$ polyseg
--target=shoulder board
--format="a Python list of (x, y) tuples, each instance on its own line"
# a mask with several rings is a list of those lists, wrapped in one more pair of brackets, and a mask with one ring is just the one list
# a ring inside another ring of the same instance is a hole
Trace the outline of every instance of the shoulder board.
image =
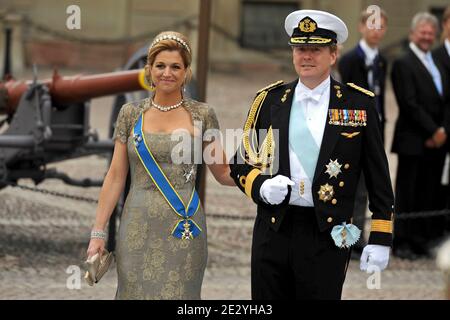
[(375, 97), (375, 94), (373, 92), (358, 86), (356, 84), (352, 83), (347, 83), (347, 85), (354, 89), (355, 89), (371, 97)]
[(264, 91), (269, 91), (284, 84), (284, 81), (282, 80), (280, 80), (267, 86), (257, 91), (257, 95), (258, 94)]

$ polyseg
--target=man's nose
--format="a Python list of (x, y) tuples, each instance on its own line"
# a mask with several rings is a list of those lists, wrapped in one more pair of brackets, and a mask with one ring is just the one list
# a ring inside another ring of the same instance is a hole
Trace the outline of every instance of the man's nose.
[(311, 53), (313, 53), (309, 50), (305, 50), (303, 53), (303, 58), (305, 59), (309, 59), (307, 60), (311, 59), (312, 55)]
[(429, 33), (423, 35), (423, 39), (428, 40), (426, 41), (430, 41), (434, 40), (434, 38), (433, 34), (427, 34)]

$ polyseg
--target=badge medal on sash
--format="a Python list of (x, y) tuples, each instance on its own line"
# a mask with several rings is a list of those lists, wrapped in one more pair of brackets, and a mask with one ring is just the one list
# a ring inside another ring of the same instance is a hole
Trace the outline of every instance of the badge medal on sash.
[(154, 183), (170, 206), (181, 219), (178, 220), (172, 231), (172, 235), (180, 239), (192, 239), (198, 236), (202, 230), (192, 219), (192, 218), (198, 210), (200, 206), (200, 200), (194, 186), (188, 205), (186, 207), (181, 198), (172, 185), (156, 161), (147, 144), (142, 130), (143, 124), (143, 113), (142, 113), (135, 125), (133, 131), (133, 135), (135, 146), (135, 150), (145, 169)]
[(331, 232), (331, 236), (333, 239), (336, 246), (340, 248), (348, 248), (354, 244), (359, 240), (361, 234), (361, 230), (353, 224), (348, 224), (344, 222), (340, 225), (334, 226)]

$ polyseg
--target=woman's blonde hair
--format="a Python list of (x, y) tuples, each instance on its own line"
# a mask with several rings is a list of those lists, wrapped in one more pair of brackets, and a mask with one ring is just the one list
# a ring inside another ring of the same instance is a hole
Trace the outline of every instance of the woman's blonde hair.
[(146, 76), (149, 83), (152, 84), (152, 81), (150, 73), (150, 68), (153, 64), (158, 54), (163, 51), (177, 51), (179, 52), (184, 64), (184, 66), (187, 70), (186, 82), (185, 83), (189, 82), (192, 76), (192, 72), (190, 67), (192, 62), (192, 57), (191, 48), (187, 37), (182, 34), (178, 32), (172, 31), (165, 31), (158, 34), (154, 39), (152, 43), (149, 47), (147, 57), (147, 62), (148, 68), (146, 68)]

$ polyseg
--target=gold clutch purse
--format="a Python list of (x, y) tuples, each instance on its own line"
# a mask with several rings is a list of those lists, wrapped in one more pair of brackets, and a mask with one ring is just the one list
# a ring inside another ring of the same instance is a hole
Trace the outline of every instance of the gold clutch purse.
[(104, 249), (101, 256), (98, 253), (91, 257), (86, 260), (84, 264), (86, 268), (85, 279), (88, 285), (92, 286), (96, 283), (98, 283), (103, 276), (108, 270), (110, 265), (113, 260), (114, 256), (113, 257), (113, 252), (109, 252), (105, 249)]

